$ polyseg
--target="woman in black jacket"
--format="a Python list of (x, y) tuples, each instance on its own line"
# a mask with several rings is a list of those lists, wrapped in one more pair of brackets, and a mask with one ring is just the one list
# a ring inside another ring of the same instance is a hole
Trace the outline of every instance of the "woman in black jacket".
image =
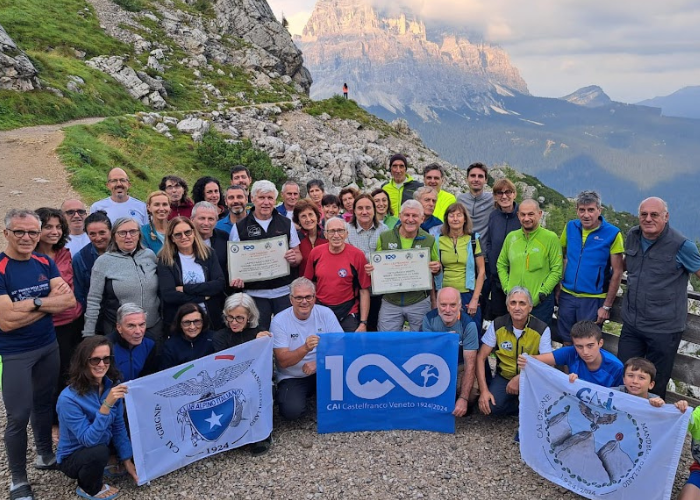
[(517, 195), (516, 186), (509, 180), (504, 178), (494, 182), (493, 193), (495, 209), (490, 213), (488, 224), (488, 242), (486, 246), (488, 258), (488, 271), (491, 283), (491, 297), (488, 308), (489, 314), (486, 319), (494, 319), (507, 313), (505, 302), (506, 298), (497, 273), (496, 265), (507, 234), (522, 227), (517, 216), (518, 205), (515, 201)]
[(214, 353), (213, 340), (213, 332), (210, 328), (209, 316), (199, 304), (187, 303), (178, 308), (171, 329), (171, 337), (165, 342), (160, 361), (160, 369), (164, 370)]
[(223, 292), (225, 284), (224, 275), (214, 252), (202, 240), (192, 222), (187, 217), (176, 217), (169, 222), (163, 247), (158, 256), (158, 273), (159, 287), (163, 309), (163, 319), (168, 332), (179, 306), (189, 302), (200, 304), (212, 320), (215, 329), (221, 327), (221, 314), (224, 297)]

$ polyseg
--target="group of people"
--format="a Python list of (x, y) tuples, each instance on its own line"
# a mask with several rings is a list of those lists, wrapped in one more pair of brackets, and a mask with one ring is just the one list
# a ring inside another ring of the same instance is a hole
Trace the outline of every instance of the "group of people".
[[(456, 332), (460, 337), (458, 390), (453, 414), (460, 417), (477, 407), (485, 414), (517, 413), (518, 378), (528, 353), (550, 364), (566, 365), (583, 379), (645, 396), (627, 383), (627, 371), (645, 373), (657, 396), (663, 399), (685, 323), (689, 273), (700, 275), (700, 254), (696, 246), (670, 227), (666, 202), (652, 197), (639, 204), (639, 224), (625, 236), (603, 218), (599, 194), (585, 190), (576, 199), (577, 215), (559, 236), (541, 225), (542, 211), (536, 199), (517, 200), (516, 186), (506, 178), (497, 179), (488, 191), (488, 167), (476, 162), (467, 168), (468, 190), (456, 197), (443, 189), (446, 172), (437, 162), (423, 168), (423, 182), (408, 174), (408, 158), (398, 153), (389, 159), (389, 182), (367, 194), (351, 186), (331, 195), (317, 178), (306, 183), (307, 198), (302, 198), (299, 183), (289, 180), (278, 190), (272, 182), (253, 179), (245, 165), (234, 167), (226, 190), (215, 177), (202, 177), (195, 182), (190, 199), (187, 181), (175, 175), (166, 176), (145, 203), (129, 195), (129, 176), (121, 167), (110, 170), (106, 185), (111, 195), (88, 208), (79, 200), (66, 200), (59, 209), (11, 210), (4, 219), (7, 250), (0, 255), (0, 353), (3, 362), (2, 388), (7, 414), (5, 442), (12, 479), (11, 499), (33, 499), (26, 472), (27, 424), (31, 417), (37, 453), (35, 468), (58, 468), (78, 481), (78, 494), (85, 498), (113, 498), (119, 491), (103, 482), (103, 476), (123, 471), (136, 479), (123, 413), (124, 382), (264, 336), (272, 336), (275, 365), (276, 399), (282, 419), (298, 419), (306, 410), (308, 397), (315, 392), (316, 348), (324, 332), (427, 331)], [(434, 282), (424, 289), (373, 295), (371, 252), (425, 248)], [(249, 283), (228, 272), (228, 242), (260, 240), (284, 236), (289, 275)], [(600, 326), (609, 317), (624, 269), (628, 271), (618, 358), (602, 350)], [(558, 335), (566, 346), (553, 352), (550, 331), (555, 303), (558, 307)], [(269, 450), (270, 437), (250, 448), (255, 456)], [(487, 357), (496, 356), (496, 374), (491, 373)], [(52, 423), (58, 434), (56, 454), (52, 446)], [(483, 319), (492, 320), (483, 333)]]

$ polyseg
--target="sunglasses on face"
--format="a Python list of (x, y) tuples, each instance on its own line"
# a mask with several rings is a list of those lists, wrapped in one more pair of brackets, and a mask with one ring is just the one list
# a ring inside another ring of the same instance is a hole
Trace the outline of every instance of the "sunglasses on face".
[(110, 356), (102, 357), (94, 357), (88, 358), (88, 362), (90, 366), (97, 367), (102, 362), (105, 366), (109, 366), (112, 362), (113, 361), (113, 357), (111, 354)]

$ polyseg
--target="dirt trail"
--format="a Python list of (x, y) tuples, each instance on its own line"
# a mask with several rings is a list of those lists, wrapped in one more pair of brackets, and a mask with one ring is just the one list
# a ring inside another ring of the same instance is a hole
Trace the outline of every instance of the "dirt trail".
[[(56, 150), (64, 138), (63, 128), (78, 124), (95, 124), (103, 118), (89, 118), (53, 125), (45, 125), (0, 132), (0, 217), (4, 218), (5, 213), (12, 208), (37, 208), (41, 206), (59, 207), (63, 200), (78, 196), (70, 186), (65, 168), (58, 158)], [(5, 238), (0, 238), (0, 250), (6, 246)]]

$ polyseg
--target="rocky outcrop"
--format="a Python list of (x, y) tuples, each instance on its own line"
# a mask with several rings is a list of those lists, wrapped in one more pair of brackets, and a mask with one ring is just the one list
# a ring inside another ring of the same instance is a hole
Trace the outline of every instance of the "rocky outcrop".
[(41, 87), (38, 77), (38, 72), (24, 52), (17, 47), (15, 43), (0, 24), (0, 89), (24, 91), (29, 91)]
[(155, 109), (161, 109), (165, 107), (166, 103), (164, 99), (167, 95), (162, 83), (144, 73), (139, 74), (133, 69), (125, 64), (124, 58), (120, 56), (115, 56), (107, 57), (99, 56), (87, 61), (86, 64), (107, 73), (123, 86), (132, 97), (141, 101), (142, 103)]
[(560, 99), (565, 100), (574, 104), (586, 107), (599, 107), (606, 106), (612, 103), (612, 101), (609, 97), (603, 90), (601, 87), (594, 85), (592, 86), (584, 87), (568, 95), (561, 97)]
[[(382, 131), (366, 127), (357, 121), (332, 118), (328, 115), (315, 117), (301, 110), (301, 102), (296, 102), (291, 111), (284, 111), (275, 104), (243, 107), (207, 114), (190, 115), (176, 124), (176, 129), (189, 134), (197, 141), (211, 124), (221, 132), (235, 139), (249, 139), (253, 145), (269, 154), (274, 164), (284, 169), (288, 177), (303, 184), (310, 179), (319, 178), (323, 180), (329, 192), (337, 192), (344, 186), (355, 184), (367, 191), (379, 187), (390, 178), (387, 164), (390, 156), (398, 151), (405, 154), (409, 162), (408, 173), (422, 179), (422, 168), (431, 162), (437, 162), (444, 166), (446, 171), (445, 189), (455, 194), (466, 189), (466, 172), (440, 159), (435, 152), (425, 147), (413, 131), (407, 128), (405, 121), (398, 120)], [(172, 118), (153, 113), (139, 114), (140, 120), (167, 136), (171, 131), (168, 125), (173, 125)]]
[[(193, 84), (201, 89), (203, 107), (222, 99), (222, 92), (202, 78), (201, 70), (214, 71), (214, 65), (243, 68), (256, 87), (273, 91), (273, 80), (293, 86), (299, 94), (308, 94), (312, 79), (304, 65), (300, 51), (293, 43), (290, 35), (275, 18), (265, 0), (211, 0), (214, 18), (179, 9), (171, 0), (152, 2), (153, 11), (128, 12), (105, 0), (89, 0), (95, 9), (103, 29), (112, 36), (133, 46), (136, 54), (148, 53), (147, 62), (139, 69), (136, 60), (124, 61), (123, 67), (115, 72), (124, 75), (117, 79), (114, 70), (108, 73), (116, 78), (132, 95), (141, 94), (137, 98), (158, 109), (166, 105), (154, 93), (167, 97), (140, 73), (161, 74), (174, 65), (181, 65), (191, 69)], [(150, 92), (144, 95), (145, 88), (133, 79), (133, 73), (150, 87)], [(178, 49), (178, 57), (174, 57), (173, 43)], [(147, 27), (157, 23), (157, 30)], [(113, 59), (106, 55), (96, 59)], [(97, 64), (100, 69), (105, 69), (104, 64)], [(187, 56), (181, 57), (182, 50)]]
[(436, 108), (459, 109), (468, 108), (483, 114), (491, 114), (494, 107), (501, 109), (499, 95), (510, 95), (514, 92), (528, 94), (526, 84), (501, 48), (481, 42), (473, 42), (464, 37), (433, 30), (421, 20), (402, 14), (397, 17), (384, 16), (372, 6), (369, 0), (318, 0), (301, 38), (295, 40), (303, 52), (306, 66), (310, 69), (315, 81), (310, 95), (314, 98), (323, 98), (339, 93), (344, 82), (348, 83), (351, 97), (363, 106), (380, 106), (394, 113), (412, 111), (426, 119), (434, 118), (432, 110)]

